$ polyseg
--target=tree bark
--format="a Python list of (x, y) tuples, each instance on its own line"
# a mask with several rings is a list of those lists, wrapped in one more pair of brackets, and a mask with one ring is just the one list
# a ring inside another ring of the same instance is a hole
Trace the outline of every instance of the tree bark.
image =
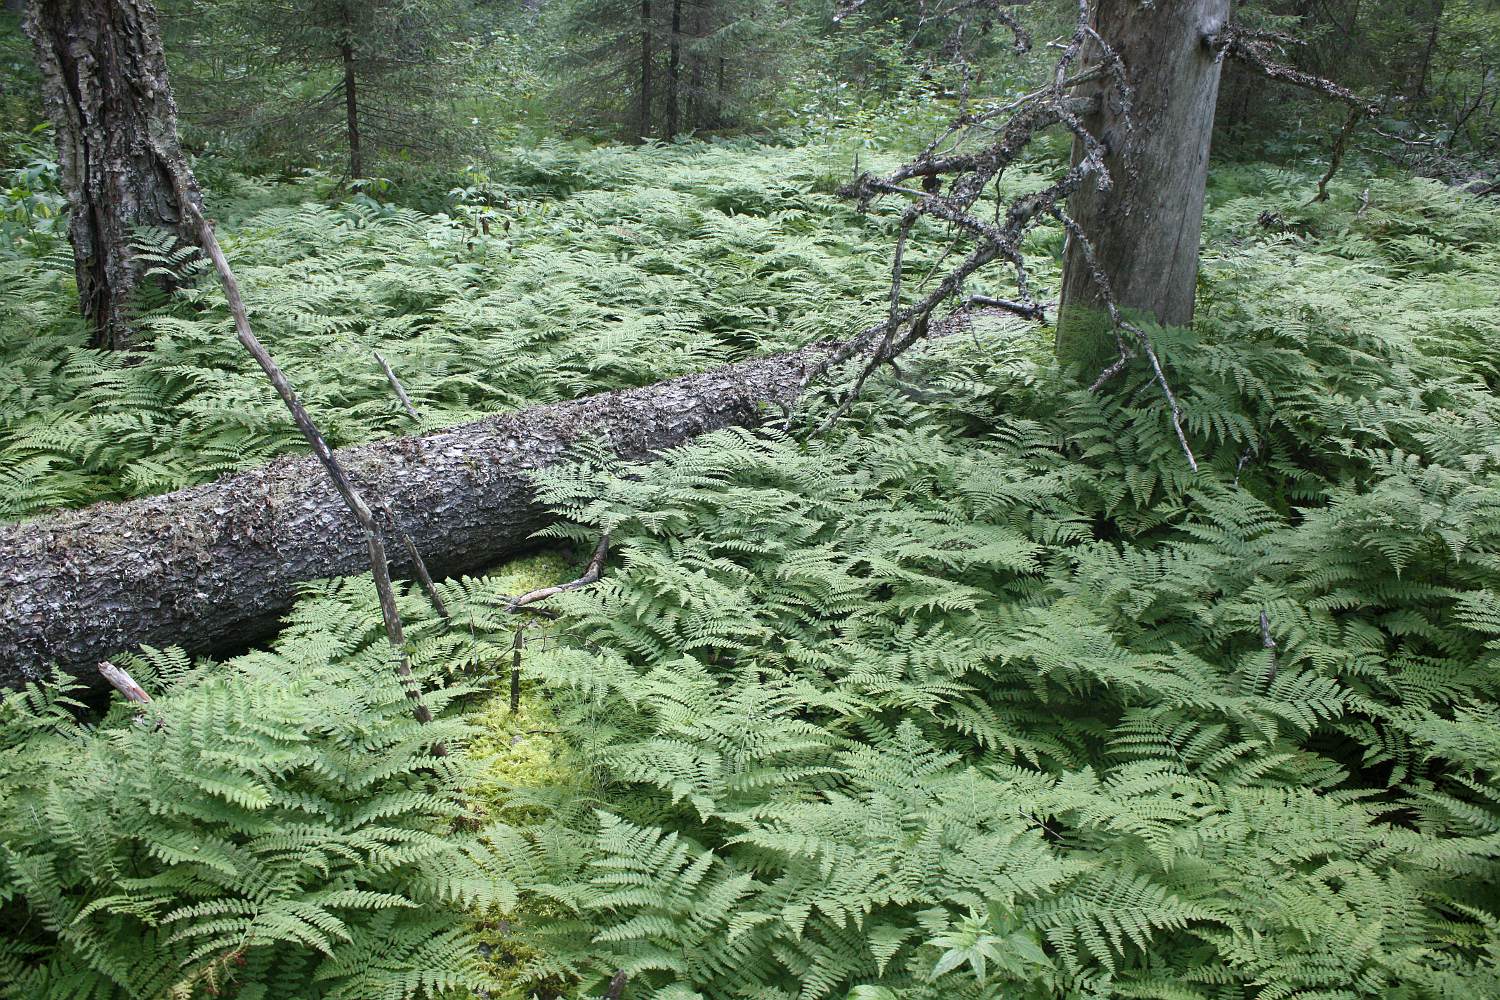
[[(301, 456), (200, 487), (126, 503), (97, 505), (0, 528), (0, 687), (39, 676), (54, 662), (88, 680), (97, 680), (96, 663), (116, 653), (143, 645), (181, 644), (195, 653), (238, 649), (273, 632), (302, 582), (365, 572), (370, 567), (365, 535), (341, 502), (315, 458)], [(536, 502), (528, 473), (567, 460), (575, 443), (604, 436), (623, 460), (640, 460), (714, 429), (758, 424), (769, 408), (791, 406), (803, 380), (832, 349), (816, 345), (796, 353), (746, 362), (645, 387), (535, 408), (434, 433), (341, 450), (335, 455), (361, 493), (382, 498), (438, 576), (477, 572), (528, 546), (531, 534), (551, 518)], [(391, 567), (403, 576), (414, 569), (404, 556)]]
[(350, 175), (352, 179), (363, 178), (364, 172), (358, 110), (357, 79), (353, 43), (353, 31), (352, 18), (347, 2), (342, 8), (344, 30), (340, 43), (340, 50), (343, 72), (343, 85), (346, 113), (346, 129), (349, 155)]
[[(1069, 199), (1069, 209), (1092, 243), (1119, 307), (1173, 326), (1192, 322), (1210, 147), (1222, 63), (1208, 41), (1226, 25), (1230, 0), (1159, 0), (1149, 7), (1134, 0), (1100, 0), (1095, 16), (1096, 31), (1122, 58), (1134, 95), (1130, 129), (1119, 101), (1106, 99), (1082, 123), (1106, 143), (1113, 189), (1101, 193), (1090, 184)], [(1092, 380), (1118, 353), (1108, 322), (1099, 314), (1100, 294), (1080, 248), (1071, 240), (1066, 253), (1056, 345), (1059, 358)], [(1101, 55), (1096, 45), (1089, 57), (1097, 63)]]
[(1414, 102), (1420, 104), (1426, 97), (1433, 57), (1439, 41), (1443, 18), (1444, 0), (1430, 0), (1428, 7), (1430, 18), (1428, 33), (1414, 78), (1409, 86), (1408, 96)]
[(679, 114), (679, 84), (681, 56), (681, 47), (680, 40), (682, 0), (673, 0), (672, 7), (668, 65), (668, 86), (666, 98), (666, 138), (669, 142), (675, 138), (678, 130)]
[(652, 124), (653, 80), (652, 10), (650, 0), (641, 0), (640, 11), (641, 22), (640, 43), (641, 47), (639, 69), (638, 122), (637, 135), (639, 140), (643, 142), (649, 138)]
[(62, 183), (70, 202), (69, 229), (81, 308), (93, 328), (93, 346), (119, 350), (131, 345), (130, 307), (145, 270), (131, 244), (133, 229), (150, 226), (174, 232), (183, 240), (191, 241), (190, 223), (185, 222), (171, 179), (154, 150), (163, 146), (180, 155), (176, 134), (177, 111), (168, 83), (156, 12), (150, 0), (34, 0), (25, 19), (42, 70), (44, 103), (56, 132)]

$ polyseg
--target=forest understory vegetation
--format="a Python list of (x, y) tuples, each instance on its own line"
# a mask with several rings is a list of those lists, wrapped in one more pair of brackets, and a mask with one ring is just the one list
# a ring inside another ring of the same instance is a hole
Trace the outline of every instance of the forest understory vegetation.
[[(1348, 177), (1326, 205), (1303, 204), (1312, 175), (1261, 166), (1215, 173), (1196, 332), (1154, 330), (1204, 467), (1191, 474), (1142, 370), (1126, 393), (1092, 397), (1055, 369), (1048, 327), (984, 315), (887, 376), (832, 433), (723, 432), (642, 469), (610, 468), (592, 456), (544, 478), (543, 497), (567, 516), (554, 546), (610, 533), (615, 549), (604, 581), (552, 603), (564, 615), (525, 645), (523, 713), (504, 705), (517, 622), (504, 597), (573, 575), (557, 558), (443, 586), (456, 625), (445, 628), (417, 591), (402, 597), (416, 663), (444, 740), (466, 752), (439, 762), (385, 672), (379, 608), (367, 581), (312, 587), (273, 646), (215, 667), (164, 650), (122, 660), (156, 695), (142, 726), (124, 702), (89, 729), (72, 723), (64, 686), (9, 695), (4, 711), (3, 903), (24, 929), (0, 946), (14, 996), (111, 995), (94, 978), (127, 967), (137, 996), (247, 983), (235, 996), (292, 996), (309, 977), (326, 997), (404, 996), (464, 988), (511, 996), (598, 996), (619, 969), (660, 997), (1205, 996), (1235, 984), (1277, 984), (1281, 995), (1479, 996), (1500, 988), (1492, 874), (1500, 822), (1496, 650), (1500, 648), (1499, 406), (1500, 210), (1431, 181)], [(881, 294), (883, 218), (860, 219), (830, 196), (832, 156), (743, 145), (660, 148), (646, 167), (616, 151), (527, 153), (489, 235), (467, 218), (235, 181), (245, 208), (225, 230), (270, 339), (340, 442), (410, 431), (369, 352), (386, 352), (430, 428), (497, 407), (633, 384), (845, 330)], [(176, 488), (298, 447), (271, 400), (228, 348), (216, 293), (190, 281), (143, 319), (157, 346), (131, 363), (85, 348), (55, 248), (7, 263), (3, 314), (6, 514)]]
[[(1489, 72), (1427, 76), (1410, 90), (1452, 120), (1385, 137), (1407, 160), (1352, 150), (1319, 202), (1330, 128), (1287, 129), (1227, 148), (1210, 170), (1192, 327), (1140, 322), (1145, 345), (1100, 393), (1055, 356), (1068, 216), (1040, 218), (1022, 242), (1042, 319), (969, 308), (846, 398), (859, 356), (760, 427), (720, 430), (634, 465), (592, 439), (531, 479), (555, 520), (527, 555), (435, 587), (397, 581), (398, 650), (370, 576), (308, 582), (274, 640), (213, 658), (152, 646), (111, 656), (150, 696), (128, 702), (62, 670), (0, 695), (0, 996), (9, 1000), (1104, 1000), (1475, 1000), (1500, 993), (1500, 202), (1483, 196)], [(953, 80), (916, 65), (898, 5), (838, 5), (864, 32), (809, 39), (758, 78), (743, 67), (776, 51), (782, 6), (723, 0), (692, 7), (582, 0), (519, 12), (488, 44), (527, 55), (506, 67), (481, 45), (448, 63), (464, 2), (373, 3), (357, 25), (347, 5), (308, 4), (272, 25), (255, 4), (166, 2), (168, 37), (198, 73), (193, 167), (256, 326), (332, 447), (391, 439), (846, 338), (926, 294), (955, 262), (956, 230), (885, 197), (863, 211), (845, 186), (902, 164), (954, 111)], [(23, 526), (56, 511), (173, 492), (309, 451), (274, 390), (238, 344), (222, 286), (198, 253), (160, 230), (135, 233), (146, 263), (127, 350), (90, 346), (52, 138), (14, 87), (0, 93), (0, 522)], [(411, 35), (369, 79), (373, 107), (410, 105), (413, 121), (377, 118), (344, 150), (310, 126), (276, 149), (288, 121), (339, 121), (324, 80), (395, 22)], [(1069, 170), (1074, 136), (1040, 132), (975, 205), (995, 219)], [(402, 131), (436, 108), (450, 145), (492, 126), (497, 145), (469, 158), (406, 150)], [(1481, 4), (1453, 3), (1453, 38), (1490, 38)], [(527, 609), (515, 597), (580, 577), (593, 552), (603, 575)], [(632, 71), (647, 23), (640, 116), (611, 87)], [(988, 269), (963, 293), (1013, 297), (1012, 276)], [(1454, 65), (1489, 48), (1432, 42), (1423, 57)], [(249, 136), (230, 139), (202, 122), (241, 113)], [(236, 59), (204, 56), (223, 31), (239, 32)], [(489, 94), (465, 88), (461, 65), (494, 73)], [(394, 666), (413, 670), (425, 721)], [(576, 137), (534, 139), (561, 120)]]

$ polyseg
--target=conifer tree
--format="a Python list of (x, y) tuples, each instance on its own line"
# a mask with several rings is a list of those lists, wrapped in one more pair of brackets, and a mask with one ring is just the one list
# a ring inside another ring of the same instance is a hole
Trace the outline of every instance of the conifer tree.
[(173, 20), (173, 47), (199, 75), (186, 78), (198, 118), (230, 126), (254, 148), (279, 156), (294, 152), (342, 152), (349, 177), (362, 178), (378, 160), (391, 156), (431, 156), (451, 151), (462, 129), (451, 104), (461, 84), (454, 54), (475, 32), (473, 5), (466, 0), (314, 0), (302, 4), (254, 0), (190, 1)]

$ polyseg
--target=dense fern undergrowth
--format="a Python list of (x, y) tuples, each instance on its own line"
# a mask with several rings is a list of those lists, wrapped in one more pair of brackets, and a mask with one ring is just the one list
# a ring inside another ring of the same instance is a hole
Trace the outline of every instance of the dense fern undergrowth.
[[(645, 383), (845, 333), (862, 319), (863, 290), (873, 297), (882, 278), (885, 227), (860, 219), (830, 193), (848, 162), (825, 153), (701, 145), (647, 149), (546, 147), (520, 154), (500, 173), (451, 190), (446, 213), (429, 214), (366, 194), (328, 205), (328, 183), (316, 174), (302, 184), (266, 183), (211, 171), (211, 200), (258, 329), (336, 446), (448, 425), (489, 413)], [(0, 518), (181, 488), (304, 447), (273, 391), (235, 341), (220, 291), (167, 246), (156, 247), (158, 265), (187, 281), (168, 301), (143, 302), (143, 351), (126, 356), (88, 349), (76, 308), (70, 251), (51, 225), (49, 234), (0, 250)], [(414, 428), (388, 386), (373, 351), (389, 360), (423, 417)]]
[[(123, 705), (86, 727), (59, 709), (60, 688), (8, 697), (0, 738), (0, 973), (14, 997), (599, 997), (620, 970), (630, 999), (909, 1000), (1069, 996), (1219, 999), (1500, 996), (1500, 409), (1500, 212), (1428, 182), (1366, 179), (1311, 207), (1303, 174), (1239, 167), (1216, 176), (1197, 329), (1155, 332), (1202, 468), (1189, 471), (1146, 371), (1095, 397), (1051, 366), (1048, 330), (983, 318), (911, 359), (829, 434), (722, 432), (639, 470), (589, 460), (545, 476), (543, 496), (568, 517), (558, 541), (615, 540), (606, 579), (553, 602), (564, 618), (525, 645), (523, 712), (511, 717), (503, 699), (515, 628), (503, 595), (572, 571), (554, 562), (443, 585), (460, 627), (441, 628), (418, 593), (402, 598), (437, 726), (412, 724), (389, 674), (374, 594), (362, 580), (312, 587), (273, 649), (195, 669), (167, 651), (129, 661), (160, 697), (141, 720)], [(721, 148), (694, 152), (656, 176), (666, 202), (580, 183), (554, 207), (555, 239), (624, 280), (560, 286), (517, 250), (483, 280), (517, 320), (460, 321), (474, 295), (422, 296), (353, 250), (335, 324), (287, 326), (276, 346), (301, 358), (310, 395), (349, 440), (403, 429), (374, 372), (329, 371), (335, 391), (314, 384), (320, 350), (411, 357), (409, 385), (436, 420), (655, 375), (819, 336), (864, 319), (879, 282), (881, 220), (860, 224), (773, 161)], [(120, 481), (124, 452), (98, 465), (38, 437), (42, 417), (99, 362), (77, 346), (6, 406), (7, 450), (47, 464), (7, 483), (13, 513), (166, 486), (166, 480)], [(246, 219), (315, 219), (312, 261), (363, 238), (424, 255), (406, 229), (461, 225), (366, 206), (254, 210)], [(695, 349), (617, 369), (589, 362), (592, 336), (679, 338), (660, 324), (672, 291), (687, 289)], [(172, 383), (165, 357), (98, 376), (109, 383), (253, 394), (244, 374)], [(610, 255), (592, 245), (688, 203), (677, 245)], [(152, 391), (144, 416), (184, 423), (184, 440), (226, 433), (200, 409)], [(264, 456), (287, 446), (268, 402), (254, 389), (256, 422), (235, 427)], [(192, 340), (204, 366), (236, 370), (212, 307)], [(171, 454), (172, 482), (213, 475), (217, 460), (187, 445)], [(732, 264), (719, 241), (794, 225), (795, 255), (777, 234)], [(413, 340), (459, 352), (424, 375)], [(162, 307), (158, 339), (184, 326), (182, 302)], [(80, 438), (111, 437), (80, 410), (70, 419)], [(643, 266), (663, 254), (699, 262), (682, 273)], [(251, 274), (259, 267), (248, 221), (236, 237)], [(633, 297), (606, 314), (591, 295)], [(77, 336), (39, 314), (44, 336)], [(430, 758), (436, 737), (461, 752)], [(470, 378), (508, 386), (502, 400)]]

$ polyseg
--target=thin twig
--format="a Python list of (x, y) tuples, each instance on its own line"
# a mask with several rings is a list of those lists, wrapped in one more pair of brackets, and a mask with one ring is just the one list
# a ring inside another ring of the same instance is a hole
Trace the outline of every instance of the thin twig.
[(515, 598), (507, 607), (507, 611), (514, 612), (540, 601), (561, 593), (578, 589), (596, 582), (601, 578), (604, 564), (609, 550), (610, 536), (606, 532), (601, 537), (584, 573), (577, 579), (563, 584), (537, 589)]
[(389, 384), (397, 396), (401, 404), (412, 421), (420, 423), (421, 418), (396, 374), (385, 358), (384, 358), (378, 350), (373, 352), (375, 358), (383, 370)]
[(1345, 156), (1350, 138), (1365, 114), (1365, 110), (1357, 105), (1352, 107), (1331, 151), (1329, 166), (1317, 184), (1317, 192), (1309, 203), (1321, 203), (1328, 200), (1327, 186), (1337, 172)]
[(408, 533), (401, 529), (390, 506), (385, 501), (380, 501), (379, 506), (389, 528), (396, 533), (412, 562), (420, 584), (434, 609), (443, 620), (451, 623), (452, 616), (436, 585), (420, 552)]
[(1268, 651), (1270, 660), (1268, 672), (1263, 682), (1262, 691), (1269, 690), (1276, 678), (1278, 671), (1277, 645), (1271, 633), (1267, 612), (1262, 609), (1259, 619), (1263, 648)]
[(519, 711), (521, 690), (521, 669), (522, 655), (525, 642), (524, 637), (524, 626), (518, 626), (515, 632), (512, 648), (512, 666), (510, 680), (509, 707), (510, 712), (513, 716)]
[[(512, 600), (505, 610), (509, 613), (527, 612), (552, 620), (559, 619), (559, 613), (550, 609), (536, 606), (539, 602), (562, 593), (583, 588), (601, 579), (610, 544), (610, 534), (603, 533), (583, 573), (576, 579), (563, 584), (533, 590)], [(521, 666), (525, 642), (524, 633), (525, 625), (517, 626), (513, 639), (509, 699), (509, 708), (512, 716), (519, 711), (521, 694)]]

